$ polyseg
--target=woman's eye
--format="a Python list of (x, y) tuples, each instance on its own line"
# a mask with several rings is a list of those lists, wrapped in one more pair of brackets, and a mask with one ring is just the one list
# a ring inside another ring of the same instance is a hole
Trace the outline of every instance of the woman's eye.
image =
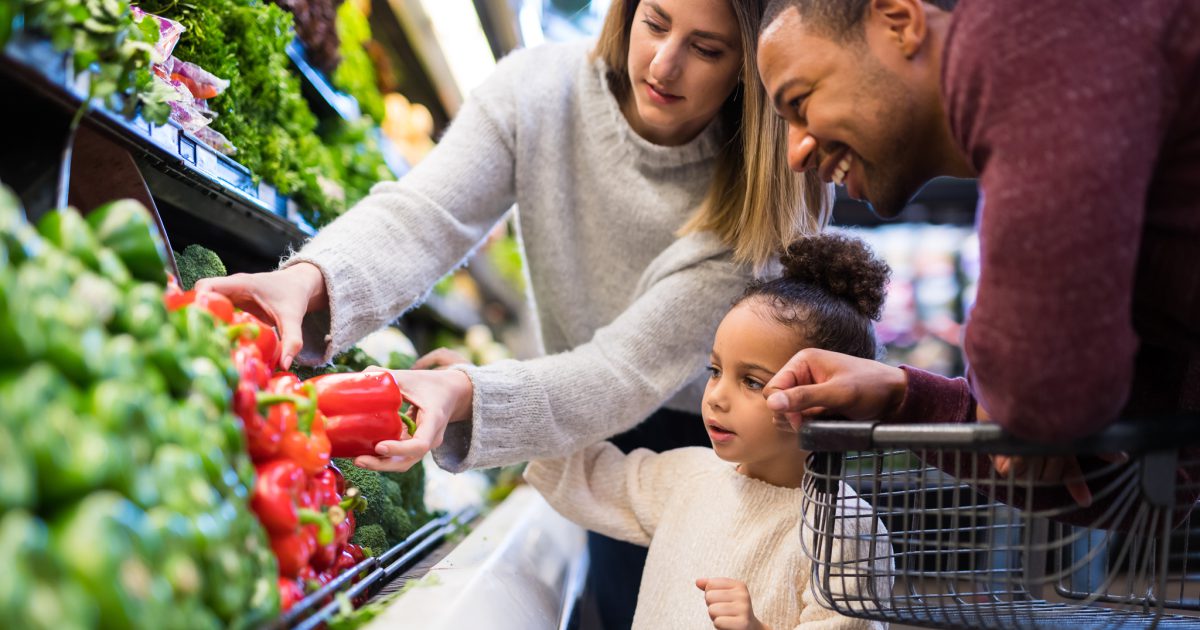
[(706, 369), (709, 373), (710, 379), (715, 379), (719, 378), (720, 374), (720, 369), (714, 366), (709, 365)]
[(721, 51), (704, 48), (699, 46), (694, 46), (695, 50), (702, 56), (709, 59), (715, 59), (721, 56)]
[(652, 21), (647, 19), (642, 21), (652, 32), (661, 34), (667, 32), (667, 29), (659, 25)]
[(754, 379), (750, 378), (745, 378), (744, 382), (747, 388), (751, 390), (756, 391), (760, 390), (764, 385), (758, 381)]

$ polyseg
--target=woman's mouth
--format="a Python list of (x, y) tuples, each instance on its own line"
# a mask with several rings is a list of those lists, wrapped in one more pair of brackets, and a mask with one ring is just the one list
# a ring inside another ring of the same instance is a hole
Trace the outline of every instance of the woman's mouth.
[(670, 105), (683, 100), (682, 96), (675, 95), (657, 88), (648, 82), (645, 83), (647, 96), (655, 103), (662, 105)]
[(711, 439), (715, 443), (727, 443), (731, 441), (736, 437), (736, 433), (722, 426), (714, 421), (708, 421), (706, 427)]

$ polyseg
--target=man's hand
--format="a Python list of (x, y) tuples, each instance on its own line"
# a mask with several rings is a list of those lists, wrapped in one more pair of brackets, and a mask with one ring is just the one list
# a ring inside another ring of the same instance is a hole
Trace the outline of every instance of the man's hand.
[(764, 390), (768, 405), (775, 413), (775, 423), (781, 428), (797, 431), (804, 418), (824, 414), (835, 414), (854, 420), (872, 420), (879, 419), (896, 410), (903, 399), (906, 385), (906, 377), (903, 370), (875, 361), (823, 350), (809, 348), (799, 352), (770, 380)]
[(709, 615), (713, 622), (715, 630), (770, 630), (770, 628), (758, 620), (753, 613), (750, 595), (744, 582), (728, 578), (698, 578), (695, 585), (704, 592)]
[[(473, 387), (469, 378), (464, 372), (457, 370), (391, 370), (405, 397), (418, 409), (414, 418), (418, 427), (412, 439), (384, 441), (376, 445), (377, 456), (360, 456), (355, 459), (356, 466), (375, 470), (397, 472), (407, 471), (427, 453), (442, 444), (446, 427), (451, 422), (470, 419), (473, 396)], [(378, 370), (383, 368), (369, 368), (368, 370)]]

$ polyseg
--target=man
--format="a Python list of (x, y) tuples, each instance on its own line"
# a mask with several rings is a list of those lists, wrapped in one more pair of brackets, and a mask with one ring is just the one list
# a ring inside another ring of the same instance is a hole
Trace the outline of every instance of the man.
[[(1060, 442), (1095, 432), (1119, 417), (1200, 411), (1200, 3), (1190, 0), (961, 0), (774, 0), (765, 14), (758, 55), (761, 78), (791, 130), (787, 155), (794, 170), (818, 169), (823, 179), (844, 184), (851, 196), (868, 201), (880, 216), (894, 217), (925, 182), (938, 175), (978, 177), (982, 192), (978, 220), (982, 258), (978, 296), (964, 335), (969, 377), (950, 380), (909, 367), (897, 368), (817, 351), (800, 353), (768, 384), (769, 404), (795, 426), (805, 414), (832, 412), (856, 419), (969, 422), (988, 416), (1019, 437)], [(1090, 501), (1085, 488), (1073, 495), (1081, 504)]]

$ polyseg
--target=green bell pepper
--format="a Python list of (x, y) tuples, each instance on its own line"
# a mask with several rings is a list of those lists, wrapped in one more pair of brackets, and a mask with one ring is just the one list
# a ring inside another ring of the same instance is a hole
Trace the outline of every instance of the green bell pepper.
[(89, 495), (60, 516), (51, 526), (51, 552), (83, 584), (100, 609), (100, 628), (155, 628), (160, 615), (169, 608), (172, 597), (171, 589), (164, 576), (155, 571), (156, 559), (162, 555), (161, 540), (150, 526), (143, 511), (115, 492), (99, 491)]
[(37, 488), (36, 469), (33, 462), (27, 453), (25, 445), (18, 443), (15, 434), (14, 428), (0, 423), (0, 513), (17, 508), (32, 508), (36, 506), (37, 498)]
[(50, 552), (48, 528), (40, 519), (22, 510), (12, 510), (0, 518), (0, 591), (0, 619), (10, 628), (47, 628), (81, 630), (95, 627), (98, 619), (97, 607), (74, 577), (62, 574)]
[(95, 253), (100, 249), (100, 243), (92, 232), (88, 224), (76, 209), (69, 207), (47, 213), (37, 224), (37, 230), (42, 237), (62, 251), (76, 258), (92, 269), (99, 269), (99, 261)]
[(90, 417), (77, 413), (62, 403), (57, 401), (47, 405), (38, 422), (27, 424), (23, 443), (31, 454), (37, 468), (38, 490), (43, 504), (58, 505), (100, 488), (127, 488), (132, 468), (129, 444), (120, 436), (105, 431)]
[(116, 331), (128, 333), (143, 341), (151, 338), (165, 326), (167, 314), (163, 300), (163, 288), (149, 283), (139, 283), (126, 291), (118, 308), (112, 328)]
[(115, 252), (135, 278), (165, 286), (166, 280), (165, 267), (167, 259), (166, 249), (148, 210), (135, 200), (118, 200), (97, 208), (87, 215), (87, 222), (101, 243)]

